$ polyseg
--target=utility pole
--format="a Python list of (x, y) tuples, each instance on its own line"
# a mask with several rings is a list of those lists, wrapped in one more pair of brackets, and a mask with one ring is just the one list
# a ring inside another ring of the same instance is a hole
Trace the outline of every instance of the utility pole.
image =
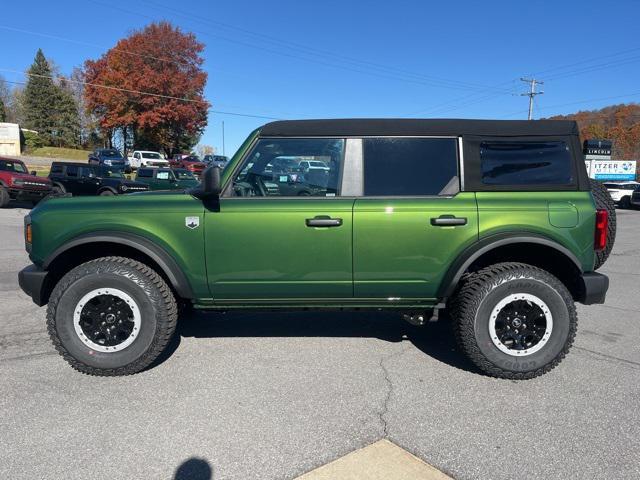
[(529, 92), (523, 93), (522, 92), (521, 96), (529, 96), (529, 101), (528, 120), (532, 120), (533, 116), (533, 106), (534, 96), (545, 93), (542, 91), (536, 92), (536, 85), (543, 84), (544, 82), (535, 79), (521, 78), (520, 80), (526, 83), (530, 83), (530, 88)]
[(222, 134), (223, 152), (223, 156), (226, 156), (225, 151), (225, 134), (224, 121), (222, 121)]

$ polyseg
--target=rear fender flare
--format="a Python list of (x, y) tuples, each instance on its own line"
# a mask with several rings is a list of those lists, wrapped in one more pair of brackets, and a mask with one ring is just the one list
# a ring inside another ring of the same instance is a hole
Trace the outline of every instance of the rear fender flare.
[(552, 248), (570, 259), (579, 271), (583, 273), (583, 269), (579, 260), (571, 251), (557, 242), (541, 235), (533, 234), (506, 234), (498, 234), (487, 237), (472, 245), (462, 252), (449, 268), (440, 286), (438, 293), (438, 298), (447, 298), (452, 296), (464, 272), (478, 259), (483, 255), (497, 248), (507, 245), (522, 243), (532, 243)]

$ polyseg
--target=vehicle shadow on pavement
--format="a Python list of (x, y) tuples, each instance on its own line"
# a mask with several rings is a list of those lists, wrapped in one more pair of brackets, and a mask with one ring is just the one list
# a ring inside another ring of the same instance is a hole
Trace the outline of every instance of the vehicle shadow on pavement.
[(174, 477), (174, 480), (209, 480), (213, 479), (213, 471), (211, 466), (206, 460), (198, 458), (190, 458), (182, 463), (176, 470)]
[(181, 316), (178, 325), (177, 332), (168, 348), (154, 365), (158, 365), (168, 359), (178, 347), (182, 337), (208, 338), (233, 337), (346, 337), (376, 338), (391, 343), (408, 341), (421, 351), (439, 361), (466, 371), (478, 372), (475, 368), (456, 347), (449, 319), (443, 314), (438, 322), (428, 322), (422, 326), (415, 326), (403, 321), (399, 313), (368, 311), (351, 312), (331, 311), (267, 312), (246, 312), (210, 313), (199, 311), (192, 311)]

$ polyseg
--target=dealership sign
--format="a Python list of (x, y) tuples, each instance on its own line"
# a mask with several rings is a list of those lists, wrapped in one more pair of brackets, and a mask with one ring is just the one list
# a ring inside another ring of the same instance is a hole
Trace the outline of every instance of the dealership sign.
[(593, 178), (597, 180), (603, 180), (632, 181), (636, 179), (636, 161), (593, 160), (587, 160), (585, 163), (590, 178)]

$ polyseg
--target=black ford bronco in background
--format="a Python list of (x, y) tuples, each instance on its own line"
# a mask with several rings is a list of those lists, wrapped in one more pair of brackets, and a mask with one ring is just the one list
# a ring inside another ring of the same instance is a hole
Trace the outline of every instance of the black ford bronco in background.
[(127, 179), (122, 168), (99, 165), (93, 165), (81, 163), (65, 162), (52, 162), (49, 178), (53, 184), (54, 193), (69, 193), (74, 196), (97, 195), (107, 196), (144, 191), (149, 189), (147, 184)]

